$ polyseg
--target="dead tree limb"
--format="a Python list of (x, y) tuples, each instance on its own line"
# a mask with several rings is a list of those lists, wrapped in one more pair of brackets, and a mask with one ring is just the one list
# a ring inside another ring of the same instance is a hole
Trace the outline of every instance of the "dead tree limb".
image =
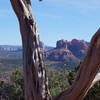
[(25, 99), (28, 100), (41, 100), (46, 99), (44, 100), (49, 100), (50, 96), (48, 88), (47, 78), (44, 66), (43, 65), (42, 56), (41, 58), (39, 43), (39, 36), (36, 25), (35, 21), (32, 15), (32, 11), (31, 4), (30, 0), (10, 0), (11, 3), (15, 13), (18, 18), (20, 26), (20, 30), (22, 38), (23, 50), (23, 64), (24, 74), (25, 90)]
[(67, 90), (63, 92), (56, 97), (56, 100), (83, 100), (83, 99), (86, 95), (90, 88), (91, 87), (97, 82), (100, 80), (100, 73), (98, 72), (100, 68), (100, 28), (93, 37), (91, 41), (90, 46), (88, 50), (87, 54), (78, 72), (77, 73), (76, 79), (75, 80), (72, 86)]
[[(40, 54), (39, 41), (39, 37), (37, 29), (36, 24), (32, 15), (32, 10), (30, 0), (10, 0), (13, 8), (17, 16), (19, 21), (21, 34), (22, 38), (23, 50), (23, 66), (24, 72), (25, 90), (25, 99), (28, 100), (44, 100), (42, 99), (49, 100), (50, 98), (50, 96), (48, 88), (47, 79), (45, 69), (43, 66), (43, 63), (42, 58)], [(100, 28), (95, 35), (93, 37), (88, 51), (83, 63), (80, 68), (77, 74), (75, 81), (71, 87), (67, 90), (61, 93), (61, 94), (56, 97), (56, 100), (82, 100), (85, 96), (88, 91), (92, 85), (96, 83), (100, 78), (96, 77), (100, 75), (96, 73), (98, 73), (100, 66)]]

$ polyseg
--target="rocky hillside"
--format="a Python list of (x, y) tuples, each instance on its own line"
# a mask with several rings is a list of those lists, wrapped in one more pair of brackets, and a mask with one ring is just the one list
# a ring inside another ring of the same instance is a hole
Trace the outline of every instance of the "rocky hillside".
[(64, 61), (68, 60), (77, 59), (68, 48), (68, 44), (67, 40), (59, 40), (61, 41), (57, 41), (56, 46), (57, 47), (51, 50), (46, 52), (45, 58), (52, 61)]
[(76, 59), (75, 60), (81, 59), (82, 60), (86, 54), (89, 44), (89, 43), (82, 40), (73, 39), (73, 40), (69, 42), (66, 40), (61, 40), (57, 41), (56, 46), (55, 48), (51, 50), (46, 52), (45, 54), (45, 58), (49, 60), (56, 61), (63, 61)]

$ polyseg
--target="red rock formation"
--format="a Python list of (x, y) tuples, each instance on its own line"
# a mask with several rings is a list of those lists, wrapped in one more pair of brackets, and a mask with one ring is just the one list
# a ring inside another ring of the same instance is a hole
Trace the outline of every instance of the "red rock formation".
[(52, 61), (65, 61), (69, 59), (75, 59), (76, 57), (72, 54), (70, 50), (66, 49), (53, 49), (53, 50), (46, 52), (46, 58)]
[(67, 40), (59, 40), (58, 42), (57, 40), (56, 47), (57, 49), (61, 49), (62, 48), (67, 49)]
[(71, 60), (72, 59), (77, 59), (67, 47), (67, 40), (59, 40), (58, 42), (57, 40), (56, 47), (56, 48), (52, 50), (46, 52), (46, 58), (52, 61), (65, 61), (69, 59)]
[(69, 43), (68, 44), (68, 48), (73, 54), (74, 55), (80, 59), (83, 59), (86, 54), (88, 47), (87, 43), (85, 41), (81, 40), (74, 39)]

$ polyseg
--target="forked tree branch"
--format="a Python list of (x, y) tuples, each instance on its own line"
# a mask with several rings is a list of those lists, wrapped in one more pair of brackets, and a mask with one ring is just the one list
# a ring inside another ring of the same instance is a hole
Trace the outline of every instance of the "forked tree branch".
[(76, 79), (75, 80), (72, 86), (67, 90), (63, 92), (58, 96), (57, 95), (56, 100), (83, 100), (83, 99), (86, 95), (90, 88), (91, 87), (97, 82), (100, 80), (100, 76), (99, 78), (100, 74), (98, 72), (100, 68), (100, 28), (93, 37), (91, 41), (90, 46), (88, 50), (87, 54), (78, 72), (77, 73)]

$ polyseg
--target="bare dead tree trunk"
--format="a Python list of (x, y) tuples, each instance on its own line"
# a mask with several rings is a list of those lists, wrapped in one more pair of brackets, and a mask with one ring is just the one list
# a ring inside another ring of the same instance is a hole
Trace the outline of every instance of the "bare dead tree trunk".
[(10, 0), (11, 3), (15, 13), (16, 13), (17, 16), (19, 21), (21, 34), (22, 38), (23, 50), (23, 64), (24, 74), (25, 90), (25, 99), (28, 100), (49, 100), (50, 96), (48, 88), (48, 82), (44, 66), (43, 67), (43, 63), (42, 58), (40, 54), (39, 39), (39, 35), (37, 29), (36, 24), (32, 15), (32, 11), (31, 4), (30, 0)]
[(100, 68), (100, 28), (93, 37), (91, 41), (90, 46), (88, 50), (87, 54), (78, 72), (77, 73), (76, 79), (75, 80), (72, 86), (67, 90), (63, 92), (56, 97), (56, 100), (83, 100), (83, 99), (86, 95), (89, 90), (96, 82), (100, 81), (100, 73), (98, 72)]
[[(42, 59), (40, 54), (39, 41), (39, 37), (37, 29), (36, 24), (33, 17), (32, 16), (32, 12), (30, 0), (10, 0), (13, 8), (17, 16), (19, 21), (21, 34), (22, 38), (23, 48), (23, 62), (24, 72), (25, 90), (25, 99), (28, 100), (44, 100), (42, 99), (48, 100), (50, 99), (50, 95), (49, 93), (47, 79), (45, 69), (44, 70)], [(55, 98), (57, 99), (55, 100), (82, 100), (85, 96), (88, 91), (92, 85), (96, 83), (100, 78), (98, 78), (98, 74), (100, 76), (98, 73), (100, 66), (100, 29), (99, 29), (92, 39), (91, 42), (87, 55), (84, 60), (84, 61), (79, 70), (76, 77), (75, 81), (71, 87), (67, 90), (63, 92)], [(95, 77), (96, 75), (96, 79)]]

